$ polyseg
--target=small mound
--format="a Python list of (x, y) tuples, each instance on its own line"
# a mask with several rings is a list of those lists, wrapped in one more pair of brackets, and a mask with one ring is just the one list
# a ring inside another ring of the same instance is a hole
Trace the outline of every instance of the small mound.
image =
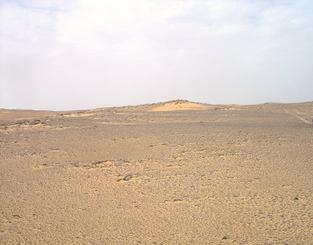
[(169, 101), (171, 102), (166, 102), (155, 106), (149, 111), (154, 111), (158, 112), (165, 111), (173, 111), (192, 110), (204, 110), (208, 109), (208, 105), (203, 104), (194, 102), (186, 101)]

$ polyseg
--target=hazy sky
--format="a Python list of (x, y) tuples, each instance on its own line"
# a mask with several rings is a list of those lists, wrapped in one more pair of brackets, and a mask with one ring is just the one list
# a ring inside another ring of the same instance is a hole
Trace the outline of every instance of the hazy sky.
[(147, 0), (0, 0), (0, 107), (11, 108), (56, 109), (73, 109), (156, 102), (180, 98), (210, 103), (261, 103), (269, 101), (283, 101), (287, 102), (313, 100), (313, 0)]

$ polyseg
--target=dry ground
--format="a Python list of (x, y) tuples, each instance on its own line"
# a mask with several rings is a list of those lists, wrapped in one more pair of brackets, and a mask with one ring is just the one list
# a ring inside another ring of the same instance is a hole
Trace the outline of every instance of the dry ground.
[(313, 103), (291, 104), (268, 104), (249, 106), (204, 105), (185, 101), (172, 102), (134, 107), (112, 108), (60, 113), (9, 111), (0, 110), (1, 123), (0, 132), (0, 244), (227, 244), (313, 244), (313, 127), (310, 120), (313, 115)]

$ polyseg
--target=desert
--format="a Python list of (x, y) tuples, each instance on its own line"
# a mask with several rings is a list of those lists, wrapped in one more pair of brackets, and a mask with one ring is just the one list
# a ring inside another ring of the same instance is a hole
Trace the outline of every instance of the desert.
[(285, 104), (281, 103), (269, 103), (257, 105), (212, 105), (180, 100), (161, 103), (65, 112), (42, 111), (0, 110), (0, 244), (87, 244), (91, 245), (110, 244), (313, 244), (313, 127), (312, 123), (313, 102)]
[(0, 0), (0, 245), (224, 245), (313, 245), (313, 13), (313, 0), (307, 0), (125, 0)]

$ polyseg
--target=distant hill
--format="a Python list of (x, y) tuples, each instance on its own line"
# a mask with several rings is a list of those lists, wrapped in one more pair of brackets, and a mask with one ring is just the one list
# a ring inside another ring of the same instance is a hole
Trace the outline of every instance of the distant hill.
[(268, 103), (253, 105), (217, 105), (194, 102), (186, 100), (173, 100), (171, 101), (131, 106), (100, 108), (88, 110), (81, 110), (57, 112), (58, 111), (30, 110), (22, 110), (0, 109), (0, 122), (36, 118), (40, 118), (49, 116), (76, 117), (86, 117), (98, 114), (102, 112), (113, 112), (117, 113), (130, 112), (155, 112), (188, 111), (193, 111), (200, 110), (198, 111), (211, 110), (223, 110), (228, 111), (239, 110), (262, 111), (270, 111), (274, 113), (286, 113), (298, 117), (302, 117), (311, 122), (313, 115), (313, 102), (291, 103)]

